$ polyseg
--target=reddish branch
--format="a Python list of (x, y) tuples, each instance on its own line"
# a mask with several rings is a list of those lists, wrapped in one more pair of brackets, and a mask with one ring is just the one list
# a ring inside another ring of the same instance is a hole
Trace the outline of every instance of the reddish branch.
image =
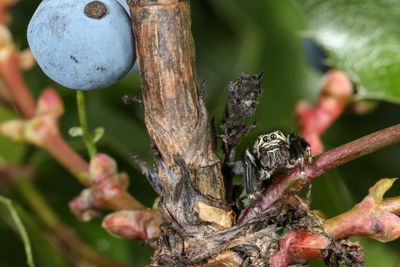
[[(296, 230), (289, 233), (279, 243), (279, 250), (271, 257), (270, 262), (271, 266), (277, 267), (291, 265), (289, 264), (304, 263), (306, 260), (316, 258), (329, 260), (327, 253), (328, 248), (332, 250), (341, 249), (332, 247), (332, 239), (341, 239), (356, 235), (373, 238), (383, 242), (391, 241), (400, 237), (400, 218), (396, 215), (399, 215), (399, 198), (383, 199), (383, 195), (392, 185), (396, 179), (386, 179), (379, 180), (369, 191), (369, 195), (353, 208), (347, 212), (327, 220), (323, 224), (323, 232)], [(338, 243), (348, 247), (350, 246), (357, 252), (361, 248), (356, 245), (344, 240)], [(353, 258), (352, 261), (359, 261), (363, 259)], [(341, 264), (347, 264), (343, 258)], [(353, 253), (360, 257), (360, 253)], [(396, 204), (393, 203), (397, 200)]]
[[(305, 173), (306, 182), (309, 183), (326, 172), (358, 158), (376, 151), (383, 148), (394, 144), (400, 142), (400, 125), (396, 125), (379, 131), (366, 136), (321, 154), (313, 158), (313, 162), (312, 166), (306, 166)], [(298, 192), (303, 186), (300, 181), (300, 170), (295, 169), (277, 178), (275, 182), (267, 188), (263, 194), (263, 198), (256, 205), (257, 208), (262, 211), (267, 209), (272, 204), (286, 194), (293, 192)], [(256, 214), (252, 207), (247, 207), (240, 215), (238, 221), (239, 223), (253, 218)]]
[[(11, 96), (16, 106), (20, 111), (25, 118), (30, 118), (34, 115), (35, 111), (35, 103), (34, 99), (27, 88), (22, 76), (19, 56), (17, 51), (14, 46), (11, 35), (7, 27), (3, 25), (0, 25), (0, 49), (1, 53), (0, 62), (0, 74), (5, 84), (8, 89)], [(0, 8), (1, 11), (1, 5)]]
[(392, 185), (396, 179), (390, 179), (386, 178), (379, 181), (369, 190), (369, 195), (365, 197), (362, 201), (349, 211), (336, 217), (334, 217), (324, 222), (325, 230), (328, 234), (336, 239), (339, 239), (353, 235), (363, 236), (376, 239), (385, 242), (397, 239), (400, 235), (400, 226), (399, 209), (398, 211), (399, 202), (394, 205), (388, 205), (388, 203), (393, 204), (393, 199), (383, 200), (383, 195)]
[(381, 209), (387, 212), (390, 212), (395, 214), (400, 215), (400, 198), (399, 196), (397, 197), (393, 197), (384, 199), (381, 204)]
[(312, 153), (319, 153), (323, 151), (323, 145), (320, 138), (323, 134), (343, 112), (349, 101), (353, 93), (353, 88), (351, 81), (346, 74), (340, 71), (334, 70), (327, 73), (324, 77), (322, 84), (322, 88), (319, 100), (317, 105), (314, 109), (306, 101), (300, 101), (297, 105), (295, 113), (300, 130), (300, 135), (304, 137), (310, 144), (312, 149)]
[(0, 3), (0, 25), (7, 25), (9, 20), (9, 16), (10, 16), (8, 11), (10, 6), (18, 2), (20, 0), (1, 0)]

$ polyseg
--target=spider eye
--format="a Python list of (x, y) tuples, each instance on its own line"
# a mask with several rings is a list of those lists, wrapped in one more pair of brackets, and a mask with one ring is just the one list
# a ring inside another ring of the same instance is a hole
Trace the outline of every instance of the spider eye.
[(277, 138), (276, 134), (271, 134), (270, 138), (273, 140), (275, 140)]
[(265, 136), (261, 139), (265, 142), (269, 141), (268, 140), (268, 137), (266, 136)]

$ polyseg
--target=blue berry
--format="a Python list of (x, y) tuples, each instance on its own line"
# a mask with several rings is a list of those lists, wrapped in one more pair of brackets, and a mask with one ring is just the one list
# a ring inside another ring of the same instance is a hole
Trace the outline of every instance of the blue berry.
[[(118, 81), (131, 69), (135, 61), (134, 42), (130, 18), (122, 6), (114, 0), (93, 1), (89, 0), (43, 0), (35, 12), (29, 24), (27, 35), (29, 44), (36, 61), (47, 76), (64, 86), (72, 89), (87, 90), (104, 88)], [(94, 3), (95, 8), (87, 9)]]

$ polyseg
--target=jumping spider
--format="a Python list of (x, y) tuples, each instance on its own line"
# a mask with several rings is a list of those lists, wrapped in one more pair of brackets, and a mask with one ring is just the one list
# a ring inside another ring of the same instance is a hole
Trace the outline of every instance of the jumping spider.
[(301, 172), (302, 182), (305, 183), (304, 176), (304, 169), (306, 161), (310, 166), (312, 161), (311, 148), (309, 144), (303, 138), (296, 134), (290, 134), (286, 137), (281, 131), (277, 130), (269, 133), (263, 134), (257, 137), (252, 152), (247, 148), (244, 154), (243, 164), (245, 169), (244, 176), (244, 183), (247, 196), (251, 204), (261, 197), (262, 187), (263, 182), (272, 183), (273, 177), (295, 167), (299, 167)]

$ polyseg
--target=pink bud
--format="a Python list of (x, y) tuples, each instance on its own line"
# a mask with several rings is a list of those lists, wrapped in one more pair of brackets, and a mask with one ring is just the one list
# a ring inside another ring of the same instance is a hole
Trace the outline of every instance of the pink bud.
[(332, 70), (327, 73), (324, 77), (322, 83), (322, 93), (330, 96), (338, 100), (344, 104), (348, 102), (353, 93), (353, 85), (350, 79), (347, 74), (341, 71), (337, 70)]
[(118, 211), (110, 214), (105, 217), (103, 221), (102, 226), (110, 233), (120, 237), (129, 238), (135, 239), (146, 240), (157, 237), (159, 234), (159, 227), (162, 222), (162, 218), (159, 210), (153, 209), (152, 210), (130, 211)]
[(50, 88), (46, 88), (42, 93), (39, 98), (37, 105), (37, 114), (51, 113), (52, 114), (57, 118), (63, 114), (64, 110), (63, 102), (58, 94), (54, 89)]
[(91, 175), (92, 179), (92, 182), (97, 183), (107, 177), (117, 175), (117, 165), (114, 159), (105, 154), (96, 154), (92, 159), (89, 166), (89, 171)]

